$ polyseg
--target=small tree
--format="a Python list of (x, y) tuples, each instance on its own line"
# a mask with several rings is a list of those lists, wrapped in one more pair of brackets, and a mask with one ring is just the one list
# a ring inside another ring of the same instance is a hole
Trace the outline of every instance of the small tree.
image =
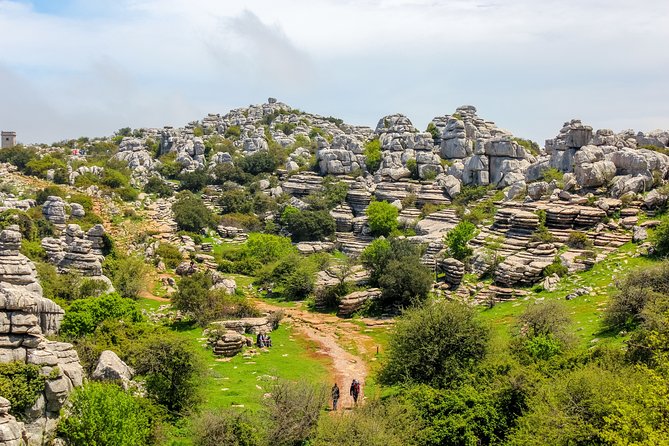
[(366, 211), (368, 218), (368, 224), (373, 233), (377, 235), (387, 236), (397, 229), (397, 219), (399, 212), (397, 208), (389, 203), (384, 201), (373, 201), (369, 206)]
[(654, 253), (659, 256), (664, 257), (669, 254), (669, 217), (666, 217), (661, 220), (661, 222), (655, 229), (651, 237), (651, 241), (653, 245)]
[(485, 355), (489, 331), (478, 319), (476, 311), (462, 303), (452, 301), (448, 302), (429, 303), (407, 310), (398, 320), (390, 339), (386, 362), (380, 372), (379, 378), (382, 383), (390, 385), (404, 383), (423, 383), (435, 386), (449, 386), (452, 381), (462, 377), (464, 373), (474, 367)]
[(375, 138), (365, 144), (364, 149), (365, 163), (368, 171), (373, 173), (377, 171), (381, 164), (382, 160), (381, 144), (378, 138)]
[(197, 379), (202, 369), (201, 365), (196, 354), (191, 348), (188, 341), (162, 335), (150, 339), (141, 347), (136, 359), (135, 367), (138, 374), (145, 377), (145, 387), (149, 398), (166, 408), (168, 412), (174, 416), (182, 415), (195, 408), (199, 400)]
[(104, 445), (127, 446), (146, 445), (154, 444), (152, 436), (152, 419), (155, 412), (147, 402), (133, 396), (114, 384), (89, 383), (82, 388), (77, 389), (70, 397), (71, 404), (58, 428), (59, 435), (65, 438), (70, 445), (77, 446)]
[(180, 185), (180, 190), (188, 190), (192, 192), (196, 193), (200, 191), (207, 185), (209, 181), (209, 177), (207, 173), (204, 169), (199, 169), (189, 172), (182, 173), (179, 178), (181, 182)]
[(465, 260), (472, 255), (473, 251), (468, 245), (468, 242), (475, 237), (477, 231), (475, 225), (467, 221), (461, 221), (451, 230), (447, 234), (444, 240), (444, 242), (448, 249), (449, 254), (453, 257), (461, 261)]
[(266, 399), (265, 403), (271, 423), (267, 438), (268, 444), (279, 446), (289, 446), (302, 444), (310, 438), (317, 425), (322, 408), (327, 404), (327, 390), (322, 386), (310, 385), (304, 382), (295, 383), (286, 381), (279, 381), (272, 389), (270, 398)]
[(314, 211), (305, 210), (303, 211), (284, 213), (286, 226), (291, 235), (292, 240), (296, 242), (305, 241), (322, 241), (334, 235), (336, 228), (336, 221), (326, 210)]
[(206, 206), (199, 197), (195, 196), (191, 191), (183, 191), (177, 195), (177, 199), (172, 206), (172, 210), (174, 215), (174, 219), (179, 229), (194, 232), (199, 232), (214, 223), (214, 219), (211, 211)]
[(265, 427), (258, 422), (257, 418), (246, 412), (240, 412), (233, 409), (222, 409), (215, 412), (206, 412), (194, 421), (194, 442), (196, 446), (257, 446), (261, 445), (264, 432), (261, 430)]

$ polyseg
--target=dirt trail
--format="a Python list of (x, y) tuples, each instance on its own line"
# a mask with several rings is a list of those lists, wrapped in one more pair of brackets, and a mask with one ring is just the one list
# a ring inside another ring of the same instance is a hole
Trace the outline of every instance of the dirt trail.
[[(377, 345), (373, 338), (362, 333), (359, 325), (332, 315), (320, 313), (311, 313), (299, 307), (279, 307), (263, 301), (256, 301), (257, 308), (264, 311), (282, 311), (290, 324), (307, 338), (317, 343), (320, 347), (319, 352), (331, 360), (330, 378), (339, 384), (342, 394), (343, 408), (347, 407), (349, 403), (348, 389), (353, 378), (358, 379), (362, 384), (362, 392), (363, 398), (366, 379), (370, 370), (366, 361), (372, 360), (377, 350)], [(369, 320), (370, 325), (377, 325), (378, 321)]]

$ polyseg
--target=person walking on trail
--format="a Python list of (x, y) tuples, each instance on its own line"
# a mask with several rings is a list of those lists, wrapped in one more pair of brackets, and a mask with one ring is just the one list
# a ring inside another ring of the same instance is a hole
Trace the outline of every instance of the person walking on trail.
[(354, 405), (357, 405), (358, 398), (360, 393), (360, 384), (358, 380), (357, 379), (353, 379), (350, 389), (350, 397), (351, 395), (354, 401)]
[(340, 397), (340, 391), (338, 386), (335, 382), (331, 390), (331, 396), (333, 404), (333, 410), (336, 411), (337, 409), (338, 401)]

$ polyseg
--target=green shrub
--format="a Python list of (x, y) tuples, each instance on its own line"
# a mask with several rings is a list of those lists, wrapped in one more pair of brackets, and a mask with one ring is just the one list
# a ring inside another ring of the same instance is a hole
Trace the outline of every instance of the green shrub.
[(421, 258), (423, 251), (422, 246), (414, 244), (405, 239), (392, 238), (388, 240), (383, 238), (377, 238), (361, 254), (362, 264), (370, 270), (372, 284), (382, 288), (382, 300), (388, 304), (408, 305), (426, 298), (433, 281), (433, 273), (421, 263)]
[(365, 157), (365, 162), (368, 171), (372, 173), (376, 172), (379, 168), (382, 161), (382, 157), (381, 144), (378, 138), (377, 138), (370, 141), (365, 144), (363, 153)]
[(536, 156), (540, 154), (540, 149), (539, 144), (531, 140), (519, 138), (513, 138), (513, 142), (514, 141), (524, 148), (532, 155)]
[(261, 173), (270, 173), (276, 170), (277, 166), (279, 165), (279, 161), (276, 156), (268, 151), (261, 150), (251, 155), (249, 155), (240, 159), (237, 164), (244, 172), (253, 175), (257, 175)]
[(412, 178), (418, 180), (416, 179), (420, 179), (419, 174), (417, 163), (416, 159), (412, 158), (411, 158), (406, 161), (406, 167), (411, 173)]
[(192, 171), (183, 173), (179, 176), (180, 184), (180, 190), (188, 190), (194, 193), (200, 192), (209, 182), (209, 177), (207, 173), (204, 169), (199, 169)]
[(195, 409), (200, 401), (198, 390), (199, 381), (203, 368), (197, 353), (193, 351), (189, 341), (166, 335), (158, 335), (149, 339), (141, 346), (133, 364), (137, 373), (143, 377), (148, 398), (165, 408), (174, 417), (184, 415)]
[(564, 183), (563, 179), (565, 174), (559, 170), (555, 168), (547, 168), (542, 171), (542, 175), (544, 182), (551, 183), (552, 181), (556, 181), (556, 183), (560, 188), (564, 187)]
[(249, 192), (243, 188), (239, 188), (235, 189), (227, 190), (221, 193), (218, 198), (218, 203), (221, 209), (222, 214), (238, 213), (241, 214), (251, 214), (254, 210), (254, 206)]
[(176, 246), (169, 243), (161, 243), (158, 247), (156, 251), (156, 255), (160, 257), (168, 268), (176, 268), (184, 260), (183, 255)]
[(21, 145), (17, 145), (11, 148), (4, 149), (0, 151), (0, 162), (14, 164), (19, 170), (23, 171), (29, 162), (36, 158), (37, 155), (35, 151), (27, 148)]
[(144, 193), (155, 194), (162, 198), (168, 197), (172, 196), (174, 192), (173, 188), (159, 177), (157, 176), (152, 176), (147, 182), (144, 187)]
[(234, 213), (222, 215), (220, 219), (220, 224), (224, 226), (229, 226), (243, 229), (249, 232), (256, 232), (261, 231), (264, 227), (263, 222), (256, 216), (252, 214)]
[(173, 203), (172, 208), (174, 219), (179, 229), (182, 230), (198, 233), (205, 228), (214, 224), (214, 218), (212, 213), (206, 206), (201, 199), (189, 191), (183, 191), (177, 195), (177, 200)]
[(666, 217), (661, 220), (661, 222), (654, 230), (650, 237), (653, 248), (655, 254), (662, 257), (669, 255), (669, 217)]
[(220, 410), (206, 412), (197, 418), (194, 423), (194, 444), (197, 446), (260, 446), (263, 442), (263, 424), (258, 422), (257, 417), (246, 412), (240, 412), (234, 409), (218, 409)]
[(93, 333), (99, 324), (106, 320), (110, 320), (124, 318), (129, 322), (141, 322), (143, 318), (136, 304), (133, 300), (121, 297), (116, 292), (96, 298), (91, 298), (74, 300), (71, 304), (62, 322), (60, 331), (62, 335), (73, 338), (77, 338), (90, 333)]
[(368, 224), (372, 232), (376, 235), (389, 236), (397, 227), (397, 219), (399, 212), (397, 208), (389, 203), (384, 201), (372, 201), (365, 212), (368, 218)]
[(250, 233), (244, 248), (244, 254), (248, 256), (256, 259), (263, 264), (267, 264), (280, 259), (291, 253), (297, 252), (291, 243), (289, 238), (275, 235), (268, 234)]
[(467, 221), (461, 221), (451, 230), (447, 234), (444, 240), (444, 244), (447, 246), (448, 252), (451, 256), (461, 261), (465, 260), (471, 256), (473, 252), (472, 248), (468, 246), (468, 242), (476, 236), (477, 231), (475, 225)]
[(439, 387), (451, 386), (482, 359), (486, 353), (489, 331), (477, 318), (477, 311), (462, 303), (452, 301), (430, 303), (408, 310), (398, 319), (390, 338), (387, 353), (387, 359), (379, 373), (379, 380), (385, 384), (414, 383), (423, 383)]
[(227, 138), (234, 139), (238, 139), (241, 135), (241, 128), (240, 126), (232, 125), (234, 126), (229, 126), (225, 131), (224, 136)]
[(53, 185), (54, 186), (48, 186), (45, 188), (38, 191), (36, 195), (36, 204), (40, 205), (44, 204), (49, 196), (57, 196), (63, 198), (65, 198), (67, 194), (61, 187)]
[(335, 220), (326, 210), (314, 211), (304, 210), (306, 211), (290, 212), (286, 214), (285, 210), (282, 218), (285, 222), (286, 227), (291, 234), (291, 237), (294, 242), (307, 241), (321, 241), (333, 236), (335, 234), (336, 226)]
[(137, 299), (144, 286), (144, 281), (147, 269), (144, 259), (138, 256), (125, 256), (116, 255), (112, 256), (107, 256), (103, 265), (103, 271), (112, 281), (118, 293), (125, 298)]
[(11, 362), (7, 363), (0, 363), (0, 395), (9, 400), (11, 404), (13, 413), (22, 418), (24, 411), (32, 407), (35, 402), (44, 390), (46, 381), (46, 377), (40, 373), (40, 367), (32, 364), (26, 364), (22, 362)]
[(152, 436), (152, 426), (156, 412), (147, 402), (130, 394), (114, 384), (88, 383), (83, 387), (75, 390), (70, 399), (71, 404), (58, 427), (58, 434), (67, 440), (69, 445), (78, 446), (104, 445), (125, 446), (148, 445), (154, 444)]
[(565, 277), (568, 273), (568, 268), (564, 265), (563, 265), (561, 260), (559, 256), (556, 256), (551, 264), (544, 268), (543, 273), (544, 277), (550, 276), (554, 274), (558, 275), (560, 277)]
[(579, 231), (571, 231), (566, 242), (567, 246), (571, 248), (578, 249), (587, 249), (593, 247), (593, 243), (588, 237), (586, 233)]

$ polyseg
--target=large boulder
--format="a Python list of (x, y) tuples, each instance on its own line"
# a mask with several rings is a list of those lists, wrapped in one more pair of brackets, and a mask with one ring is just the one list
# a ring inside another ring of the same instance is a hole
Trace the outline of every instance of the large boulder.
[(134, 375), (134, 371), (113, 352), (114, 351), (106, 350), (101, 354), (95, 369), (91, 375), (91, 379), (99, 381), (119, 381), (125, 384), (131, 380)]

